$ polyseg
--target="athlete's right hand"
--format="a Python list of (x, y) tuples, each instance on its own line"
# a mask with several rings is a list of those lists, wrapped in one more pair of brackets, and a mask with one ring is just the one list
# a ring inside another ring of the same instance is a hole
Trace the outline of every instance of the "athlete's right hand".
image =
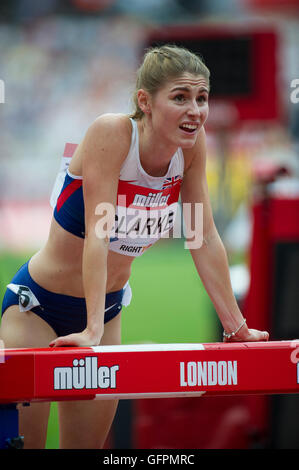
[(65, 336), (59, 337), (50, 342), (49, 347), (72, 347), (97, 346), (101, 340), (102, 334), (93, 334), (87, 328), (79, 333), (75, 333)]

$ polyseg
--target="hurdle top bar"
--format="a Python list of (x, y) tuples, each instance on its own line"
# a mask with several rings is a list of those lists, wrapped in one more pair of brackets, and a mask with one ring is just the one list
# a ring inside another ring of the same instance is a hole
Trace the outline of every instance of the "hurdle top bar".
[(200, 396), (244, 394), (279, 394), (299, 392), (299, 340), (285, 341), (234, 343), (146, 344), (76, 348), (12, 349), (0, 349), (0, 403), (9, 403), (91, 399), (135, 398)]

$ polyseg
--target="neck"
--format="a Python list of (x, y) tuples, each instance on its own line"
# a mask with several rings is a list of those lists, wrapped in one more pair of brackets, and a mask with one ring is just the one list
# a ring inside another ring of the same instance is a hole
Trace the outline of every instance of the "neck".
[(143, 119), (137, 122), (139, 134), (139, 149), (140, 161), (143, 168), (149, 175), (158, 177), (166, 174), (171, 160), (177, 148), (162, 140), (160, 136), (156, 136), (150, 122), (145, 117)]

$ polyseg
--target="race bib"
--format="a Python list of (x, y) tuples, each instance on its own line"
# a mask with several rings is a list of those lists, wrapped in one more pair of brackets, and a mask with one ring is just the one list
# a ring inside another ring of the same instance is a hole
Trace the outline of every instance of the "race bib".
[(30, 289), (26, 286), (14, 284), (13, 285), (12, 283), (7, 285), (8, 290), (9, 289), (17, 295), (19, 296), (19, 307), (21, 312), (24, 312), (29, 310), (34, 307), (39, 306), (40, 304), (38, 300)]

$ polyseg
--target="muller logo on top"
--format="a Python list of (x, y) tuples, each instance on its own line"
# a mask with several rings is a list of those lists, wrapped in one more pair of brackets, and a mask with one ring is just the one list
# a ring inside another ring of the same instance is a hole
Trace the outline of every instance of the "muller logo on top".
[(168, 205), (172, 201), (169, 201), (172, 191), (172, 190), (176, 185), (179, 190), (182, 179), (180, 175), (176, 175), (178, 176), (170, 177), (165, 179), (162, 187), (162, 191), (154, 192), (151, 190), (145, 195), (143, 190), (142, 194), (135, 194), (133, 201), (132, 206), (141, 207), (164, 207)]
[(152, 189), (134, 184), (136, 181), (128, 181), (120, 180), (118, 187), (118, 205), (123, 207), (140, 208), (164, 208), (177, 201), (178, 199), (182, 179), (180, 175), (168, 178), (165, 178), (161, 189)]
[(155, 207), (155, 208), (167, 205), (167, 202), (169, 198), (170, 194), (166, 195), (163, 195), (163, 192), (156, 193), (149, 192), (147, 196), (142, 194), (136, 194), (134, 198), (132, 206), (137, 207)]

